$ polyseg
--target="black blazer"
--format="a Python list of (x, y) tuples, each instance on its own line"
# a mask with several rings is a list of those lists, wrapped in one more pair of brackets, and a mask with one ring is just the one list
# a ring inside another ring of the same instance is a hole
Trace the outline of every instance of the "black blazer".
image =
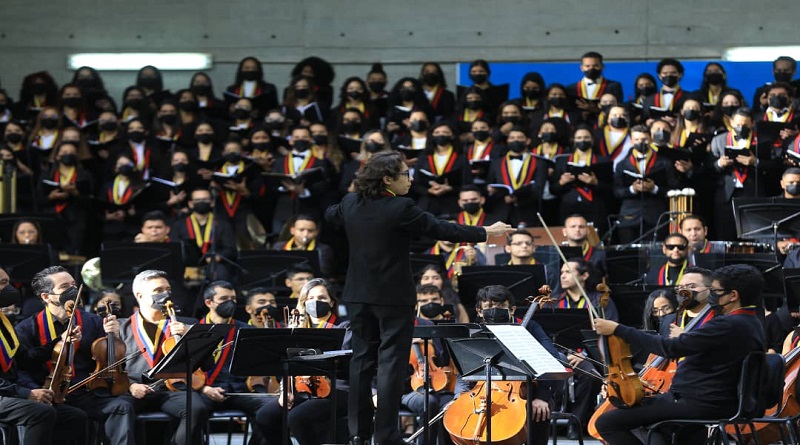
[[(660, 175), (663, 179), (655, 182), (658, 187), (657, 194), (645, 193), (643, 197), (638, 193), (631, 193), (626, 176), (625, 171), (637, 172), (632, 163), (630, 155), (620, 161), (614, 174), (614, 196), (622, 201), (619, 213), (620, 219), (620, 227), (631, 227), (639, 224), (639, 218), (643, 216), (646, 224), (655, 225), (662, 213), (668, 211), (667, 191), (678, 188), (679, 184), (676, 178), (674, 168), (671, 161), (654, 154), (656, 158), (649, 173)], [(663, 174), (658, 173), (663, 170)]]
[[(603, 94), (613, 94), (617, 99), (618, 103), (623, 103), (624, 99), (622, 87), (620, 83), (603, 77), (602, 81), (606, 86), (600, 85), (601, 91), (596, 95), (599, 100)], [(567, 95), (571, 98), (573, 102), (578, 98), (582, 97), (579, 89), (580, 83), (584, 80), (582, 79), (577, 82), (572, 84), (567, 87)]]
[(366, 198), (357, 193), (348, 193), (341, 202), (326, 209), (326, 219), (331, 223), (344, 227), (349, 241), (350, 256), (347, 276), (343, 293), (343, 301), (379, 305), (396, 305), (410, 307), (416, 304), (415, 284), (413, 280), (409, 252), (412, 237), (424, 235), (438, 239), (443, 239), (455, 242), (482, 242), (486, 240), (486, 232), (482, 227), (463, 226), (442, 221), (418, 207), (411, 199), (403, 197)]

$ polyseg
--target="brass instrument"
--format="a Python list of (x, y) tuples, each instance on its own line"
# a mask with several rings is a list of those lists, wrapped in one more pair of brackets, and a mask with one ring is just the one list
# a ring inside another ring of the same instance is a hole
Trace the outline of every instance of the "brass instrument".
[(674, 233), (679, 232), (680, 226), (684, 218), (693, 213), (693, 199), (695, 195), (695, 190), (691, 188), (685, 188), (681, 190), (671, 190), (666, 193), (669, 199), (670, 224), (669, 227), (670, 233)]
[[(470, 261), (465, 257), (465, 261), (453, 261), (453, 276), (451, 280), (453, 288), (458, 291), (458, 278), (462, 273), (462, 268), (473, 265)], [(453, 254), (457, 255), (457, 252), (473, 246), (465, 245), (455, 248)]]

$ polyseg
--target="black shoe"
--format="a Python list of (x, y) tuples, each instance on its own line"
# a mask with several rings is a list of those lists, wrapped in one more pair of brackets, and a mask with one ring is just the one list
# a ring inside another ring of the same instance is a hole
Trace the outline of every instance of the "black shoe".
[(369, 445), (369, 440), (367, 439), (363, 439), (362, 437), (358, 436), (355, 436), (351, 437), (348, 443), (348, 445)]
[(581, 433), (577, 427), (577, 426), (570, 423), (568, 427), (567, 434), (567, 439), (572, 440), (577, 440), (581, 437)]

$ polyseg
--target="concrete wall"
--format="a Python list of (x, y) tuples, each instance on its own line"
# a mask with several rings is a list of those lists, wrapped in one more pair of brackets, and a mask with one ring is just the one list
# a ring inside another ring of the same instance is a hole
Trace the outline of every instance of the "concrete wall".
[[(717, 58), (728, 46), (793, 44), (800, 4), (797, 0), (776, 0), (760, 7), (751, 0), (660, 1), (654, 0), (461, 0), (439, 1), (409, 0), (402, 2), (367, 0), (68, 0), (0, 0), (0, 83), (16, 99), (24, 74), (48, 69), (59, 84), (68, 81), (73, 73), (65, 68), (68, 53), (94, 51), (199, 51), (212, 53), (215, 66), (209, 71), (218, 92), (231, 82), (238, 60), (251, 54), (263, 61), (267, 79), (282, 87), (287, 83), (292, 65), (306, 56), (317, 55), (334, 63), (337, 73), (335, 85), (350, 75), (365, 76), (372, 61), (383, 61), (391, 81), (406, 75), (416, 76), (421, 62), (429, 60), (441, 61), (451, 85), (455, 83), (455, 63), (480, 58), (495, 61), (527, 61), (574, 60), (587, 50), (599, 50), (609, 59), (656, 59), (668, 56), (683, 58)], [(135, 72), (104, 72), (103, 76), (112, 95), (118, 99), (124, 87), (134, 82)], [(174, 90), (188, 85), (191, 72), (166, 72), (165, 86)]]

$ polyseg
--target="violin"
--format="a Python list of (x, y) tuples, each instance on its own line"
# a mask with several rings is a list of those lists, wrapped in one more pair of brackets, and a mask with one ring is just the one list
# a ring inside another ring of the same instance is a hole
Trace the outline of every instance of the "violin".
[[(206, 381), (205, 374), (202, 370), (198, 369), (192, 373), (191, 380), (192, 389), (196, 391), (202, 389)], [(162, 352), (166, 355), (172, 350), (181, 339), (181, 335), (173, 335), (165, 339), (162, 344)], [(186, 379), (166, 379), (165, 382), (168, 390), (173, 391), (180, 391), (184, 389), (178, 386), (178, 384), (186, 384)], [(168, 300), (165, 304), (165, 310), (170, 321), (176, 320), (176, 316), (174, 303)]]
[[(246, 380), (246, 386), (249, 392), (257, 393), (277, 393), (279, 390), (279, 382), (275, 377), (267, 376), (249, 376)], [(260, 312), (256, 315), (261, 323), (262, 323), (265, 329), (274, 328), (276, 327), (276, 322), (269, 314), (267, 308), (262, 308)]]
[(53, 404), (63, 403), (68, 392), (74, 368), (73, 366), (75, 349), (74, 344), (71, 338), (74, 327), (74, 317), (75, 311), (80, 304), (83, 285), (79, 289), (75, 300), (68, 300), (62, 304), (68, 316), (68, 322), (66, 330), (68, 334), (67, 341), (60, 341), (56, 343), (53, 352), (53, 367), (52, 371), (46, 378), (44, 384), (44, 388), (53, 391)]
[(443, 419), (443, 425), (456, 445), (474, 445), (491, 443), (497, 445), (520, 445), (524, 443), (527, 437), (526, 406), (524, 382), (514, 381), (492, 381), (490, 390), (492, 426), (491, 437), (487, 437), (486, 424), (488, 403), (486, 399), (486, 381), (480, 381), (468, 394), (463, 394), (454, 400), (445, 413)]
[[(114, 396), (120, 395), (128, 391), (130, 384), (127, 374), (124, 370), (121, 362), (126, 357), (126, 347), (124, 342), (117, 336), (109, 332), (106, 337), (96, 339), (91, 346), (92, 357), (96, 362), (96, 367), (93, 373), (94, 379), (87, 383), (89, 390), (107, 389)], [(104, 318), (110, 315), (117, 315), (119, 307), (108, 298), (99, 305), (99, 315)], [(115, 366), (108, 366), (114, 363), (120, 363)]]

